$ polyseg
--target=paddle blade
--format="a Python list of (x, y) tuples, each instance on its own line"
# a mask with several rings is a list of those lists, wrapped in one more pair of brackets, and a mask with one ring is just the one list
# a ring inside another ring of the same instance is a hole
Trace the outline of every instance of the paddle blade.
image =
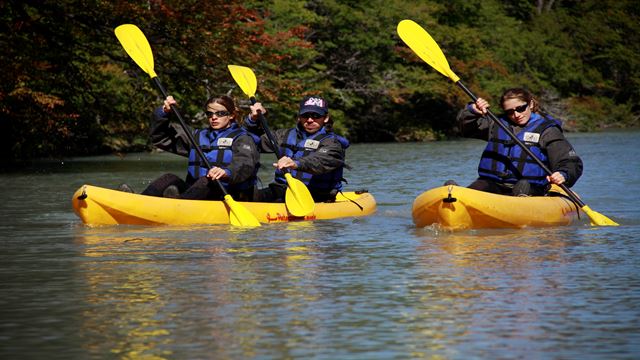
[(589, 217), (591, 221), (591, 225), (596, 226), (619, 226), (619, 224), (602, 214), (592, 210), (586, 205), (581, 208)]
[(228, 65), (228, 68), (233, 78), (245, 94), (249, 97), (253, 97), (257, 89), (257, 79), (254, 73), (250, 68), (242, 66), (236, 65)]
[(228, 194), (224, 196), (224, 201), (230, 209), (230, 223), (235, 226), (250, 227), (257, 227), (261, 225), (257, 218), (245, 207), (238, 203)]
[(289, 173), (285, 173), (285, 178), (287, 182), (287, 190), (285, 196), (285, 202), (287, 209), (292, 215), (300, 217), (305, 216), (313, 212), (315, 205), (313, 198), (305, 184), (299, 180), (295, 178)]
[(400, 37), (420, 58), (442, 74), (450, 78), (452, 81), (457, 82), (459, 78), (450, 68), (447, 60), (437, 43), (434, 40), (420, 25), (411, 20), (401, 20), (397, 27), (397, 31)]
[(119, 41), (127, 53), (141, 69), (147, 73), (152, 78), (156, 77), (156, 73), (154, 71), (154, 65), (153, 54), (148, 41), (143, 33), (136, 25), (130, 24), (124, 24), (117, 27), (114, 32)]

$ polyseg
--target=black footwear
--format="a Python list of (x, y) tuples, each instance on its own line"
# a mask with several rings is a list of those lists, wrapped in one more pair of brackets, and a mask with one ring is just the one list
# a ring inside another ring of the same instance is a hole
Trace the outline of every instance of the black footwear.
[(524, 180), (520, 180), (514, 184), (512, 192), (513, 196), (530, 196), (531, 190), (531, 185), (528, 181)]
[(447, 186), (452, 185), (459, 186), (457, 182), (453, 180), (449, 179), (451, 180), (444, 181), (446, 182), (442, 185)]
[(163, 192), (163, 197), (168, 198), (179, 198), (180, 194), (179, 190), (176, 185), (169, 185)]
[(134, 193), (133, 189), (127, 184), (125, 183), (123, 183), (119, 185), (118, 190), (123, 192)]

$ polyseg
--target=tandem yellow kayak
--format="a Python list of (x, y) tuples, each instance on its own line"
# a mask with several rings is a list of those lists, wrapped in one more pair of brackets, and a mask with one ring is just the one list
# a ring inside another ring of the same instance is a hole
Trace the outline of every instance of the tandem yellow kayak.
[[(185, 200), (141, 195), (89, 185), (83, 185), (73, 194), (72, 203), (75, 212), (86, 225), (93, 226), (122, 224), (141, 225), (178, 225), (201, 224), (226, 224), (230, 222), (228, 209), (224, 201), (198, 200)], [(286, 205), (282, 203), (237, 202), (248, 209), (262, 223), (321, 220), (370, 215), (376, 211), (376, 202), (373, 196), (367, 192), (344, 192), (338, 195), (334, 203), (316, 203), (314, 211), (310, 214), (303, 217), (296, 217), (287, 212)]]
[(419, 195), (414, 201), (412, 210), (413, 220), (417, 228), (436, 224), (445, 229), (452, 230), (480, 229), (485, 228), (510, 228), (543, 227), (569, 225), (579, 218), (579, 207), (567, 197), (559, 187), (553, 186), (548, 196), (516, 197), (488, 193), (454, 185), (448, 185), (431, 189)]

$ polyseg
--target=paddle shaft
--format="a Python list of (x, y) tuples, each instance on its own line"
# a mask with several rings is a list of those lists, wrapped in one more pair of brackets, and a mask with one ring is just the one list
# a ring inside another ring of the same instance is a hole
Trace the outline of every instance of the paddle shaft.
[[(201, 149), (197, 144), (194, 137), (190, 130), (187, 126), (178, 109), (173, 103), (170, 107), (177, 117), (181, 126), (186, 134), (192, 146), (196, 151), (204, 163), (207, 167), (207, 169), (211, 169), (212, 167), (205, 155)], [(158, 87), (165, 99), (168, 97), (168, 93), (163, 86), (157, 76), (152, 78), (154, 84)], [(219, 179), (214, 179), (219, 186), (225, 196), (229, 195), (224, 186)]]
[[(263, 114), (259, 109), (258, 111), (258, 118), (261, 126), (264, 130), (267, 136), (278, 159), (280, 159), (282, 156), (279, 146), (277, 146), (277, 143), (273, 134), (268, 127), (266, 119)], [(251, 95), (250, 100), (253, 106), (257, 102), (255, 97)]]
[[(517, 137), (511, 130), (511, 129), (496, 117), (491, 111), (487, 109), (487, 112), (490, 118), (498, 125), (527, 153), (548, 175), (552, 174), (551, 170), (519, 139)], [(579, 199), (576, 194), (565, 185), (560, 183), (558, 186), (565, 191), (572, 200), (577, 203), (580, 207), (584, 207), (586, 204)], [(475, 103), (478, 99), (459, 79), (456, 83)]]

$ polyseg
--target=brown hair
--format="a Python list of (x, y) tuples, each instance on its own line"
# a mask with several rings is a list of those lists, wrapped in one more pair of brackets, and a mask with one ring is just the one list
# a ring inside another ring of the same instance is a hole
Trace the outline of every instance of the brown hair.
[(511, 99), (517, 99), (527, 103), (531, 103), (531, 112), (539, 112), (539, 105), (538, 101), (528, 90), (521, 88), (513, 88), (506, 90), (503, 94), (500, 99), (500, 105), (504, 110), (504, 101)]
[(223, 95), (218, 97), (211, 97), (206, 101), (205, 106), (205, 111), (208, 104), (216, 103), (224, 106), (226, 110), (230, 112), (232, 117), (232, 121), (236, 121), (238, 113), (238, 109), (236, 107), (235, 102), (231, 96)]

